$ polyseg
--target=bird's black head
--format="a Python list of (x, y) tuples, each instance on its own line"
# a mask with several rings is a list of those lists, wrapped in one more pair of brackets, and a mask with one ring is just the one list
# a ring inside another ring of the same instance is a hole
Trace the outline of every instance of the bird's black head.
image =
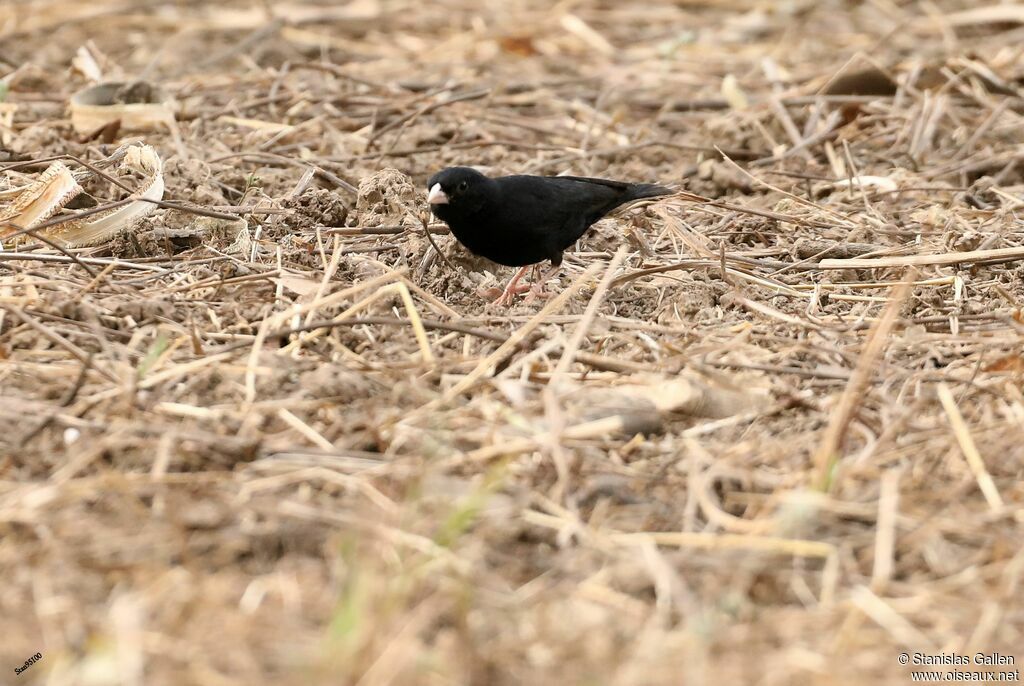
[(433, 213), (446, 222), (451, 218), (466, 217), (480, 210), (487, 201), (491, 180), (470, 167), (452, 167), (443, 170), (432, 176), (427, 183), (428, 193), (427, 199)]

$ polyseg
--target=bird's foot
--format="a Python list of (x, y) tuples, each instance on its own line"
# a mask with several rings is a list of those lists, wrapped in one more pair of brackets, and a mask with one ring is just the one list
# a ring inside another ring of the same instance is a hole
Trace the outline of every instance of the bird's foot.
[(524, 304), (531, 304), (538, 301), (545, 301), (550, 298), (553, 294), (545, 290), (543, 283), (534, 283), (529, 288), (529, 293), (524, 300)]
[(508, 283), (502, 291), (496, 288), (482, 292), (481, 294), (489, 298), (497, 297), (491, 304), (502, 306), (507, 306), (511, 305), (516, 295), (529, 291), (531, 287), (528, 285), (519, 283), (529, 267), (522, 267)]
[(491, 303), (499, 306), (511, 306), (517, 295), (532, 291), (532, 286), (525, 284), (519, 284), (511, 283), (503, 289), (494, 288), (489, 290), (488, 298), (498, 296)]

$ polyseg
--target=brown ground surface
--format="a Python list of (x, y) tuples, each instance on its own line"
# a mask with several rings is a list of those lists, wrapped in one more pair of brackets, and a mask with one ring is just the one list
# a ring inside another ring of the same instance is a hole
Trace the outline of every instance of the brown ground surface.
[[(1001, 652), (1024, 660), (1022, 355), (1024, 136), (1024, 8), (1008, 3), (869, 1), (444, 2), (360, 0), (347, 4), (8, 0), (0, 6), (0, 94), (18, 107), (0, 145), (0, 191), (26, 183), (56, 154), (100, 162), (122, 143), (145, 139), (166, 161), (167, 200), (244, 217), (245, 223), (159, 208), (129, 234), (73, 254), (118, 261), (83, 266), (36, 240), (16, 248), (65, 261), (0, 260), (0, 683), (69, 685), (910, 683), (898, 654)], [(716, 202), (682, 196), (629, 209), (603, 221), (568, 256), (552, 290), (568, 296), (496, 311), (478, 294), (511, 272), (466, 256), (438, 224), (439, 259), (420, 225), (425, 178), (456, 162), (500, 173), (588, 174), (674, 184)], [(179, 140), (164, 130), (85, 140), (69, 126), (67, 97), (86, 85), (90, 60), (105, 79), (149, 78), (176, 98)], [(97, 177), (84, 183), (95, 203), (119, 199), (126, 192)], [(18, 677), (12, 671), (37, 651), (44, 658)], [(312, 321), (331, 327), (289, 334)]]

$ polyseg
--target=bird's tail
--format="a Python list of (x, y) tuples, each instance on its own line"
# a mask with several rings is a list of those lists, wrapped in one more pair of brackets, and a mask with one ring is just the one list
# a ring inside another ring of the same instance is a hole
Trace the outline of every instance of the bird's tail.
[(646, 198), (659, 197), (675, 193), (675, 191), (669, 188), (656, 184), (640, 183), (638, 184), (631, 184), (627, 190), (625, 202)]

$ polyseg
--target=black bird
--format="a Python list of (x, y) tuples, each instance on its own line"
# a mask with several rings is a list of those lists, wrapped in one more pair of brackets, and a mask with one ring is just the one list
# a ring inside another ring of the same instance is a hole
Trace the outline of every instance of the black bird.
[(562, 263), (562, 253), (580, 239), (591, 225), (619, 206), (635, 200), (669, 195), (675, 191), (655, 184), (634, 184), (604, 179), (566, 176), (550, 177), (519, 175), (490, 178), (468, 167), (453, 167), (442, 170), (429, 179), (427, 200), (434, 215), (446, 222), (457, 239), (471, 252), (503, 265), (521, 267), (495, 303), (508, 304), (514, 294), (530, 289), (516, 286), (530, 266), (546, 259), (556, 268)]

